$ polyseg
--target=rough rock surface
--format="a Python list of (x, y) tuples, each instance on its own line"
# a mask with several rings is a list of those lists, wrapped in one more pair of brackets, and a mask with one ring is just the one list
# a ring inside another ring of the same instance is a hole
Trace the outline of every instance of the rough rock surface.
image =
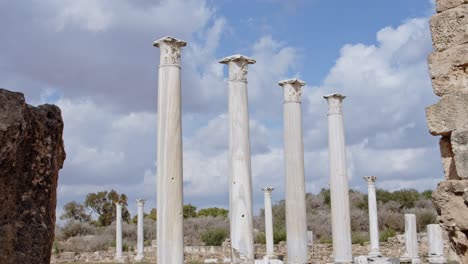
[(460, 177), (458, 176), (455, 164), (455, 159), (454, 157), (455, 155), (452, 149), (452, 145), (450, 139), (450, 137), (441, 137), (439, 144), (441, 153), (442, 163), (445, 175), (445, 179), (448, 180), (453, 180), (460, 179)]
[[(459, 177), (464, 179), (468, 179), (468, 130), (457, 130), (452, 133), (451, 137), (451, 141), (452, 149), (454, 153), (454, 158), (456, 170)], [(468, 104), (467, 107), (468, 109)]]
[(465, 190), (468, 190), (468, 180), (451, 180), (439, 183), (438, 187), (431, 197), (433, 197), (433, 201), (438, 211), (439, 215), (438, 220), (442, 227), (448, 232), (451, 244), (463, 263), (468, 263), (468, 223), (467, 210), (468, 196)]
[(463, 4), (467, 4), (468, 2), (468, 0), (437, 0), (436, 2), (437, 8), (437, 12), (441, 12), (458, 6)]
[(442, 52), (434, 52), (428, 57), (430, 74), (434, 91), (436, 95), (441, 96), (451, 93), (468, 93), (468, 44), (464, 44), (449, 49)]
[(450, 94), (442, 97), (439, 102), (426, 108), (426, 114), (429, 130), (432, 135), (437, 135), (448, 136), (454, 131), (458, 129), (460, 130), (468, 128), (468, 94)]
[(0, 263), (5, 264), (50, 264), (52, 243), (54, 238), (56, 200), (56, 190), (59, 171), (62, 167), (65, 157), (64, 147), (62, 138), (63, 126), (60, 109), (52, 105), (44, 105), (37, 107), (27, 105), (22, 94), (0, 89), (0, 252)]
[(442, 51), (447, 49), (453, 46), (461, 44), (468, 43), (468, 4), (464, 4), (452, 9), (447, 10), (436, 15), (432, 17), (430, 21), (432, 34), (433, 45), (436, 51)]

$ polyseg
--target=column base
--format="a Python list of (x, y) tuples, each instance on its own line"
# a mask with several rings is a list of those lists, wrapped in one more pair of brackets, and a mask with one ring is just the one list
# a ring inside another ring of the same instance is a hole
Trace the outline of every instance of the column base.
[(389, 258), (388, 258), (381, 256), (377, 257), (365, 256), (359, 256), (354, 258), (354, 264), (390, 264), (392, 263)]
[(400, 263), (407, 263), (416, 264), (420, 264), (422, 263), (420, 258), (419, 257), (417, 258), (413, 258), (403, 257), (401, 258), (400, 259)]
[(447, 263), (447, 259), (445, 257), (441, 256), (436, 256), (438, 257), (428, 257), (427, 260), (430, 264), (445, 264)]
[(144, 255), (140, 254), (138, 254), (136, 255), (134, 260), (140, 262), (142, 262), (144, 259)]

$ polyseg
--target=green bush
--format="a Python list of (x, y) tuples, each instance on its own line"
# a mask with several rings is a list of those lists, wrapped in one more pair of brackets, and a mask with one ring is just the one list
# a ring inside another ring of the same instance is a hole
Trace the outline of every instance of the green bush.
[(332, 244), (332, 238), (328, 236), (322, 236), (319, 240), (320, 244)]
[(395, 237), (396, 235), (396, 231), (390, 228), (388, 228), (381, 231), (379, 240), (381, 241), (379, 242), (387, 242), (390, 237)]
[(286, 231), (285, 229), (281, 229), (279, 230), (275, 230), (273, 234), (274, 243), (277, 244), (282, 241), (286, 241), (287, 237), (286, 239)]
[(257, 244), (266, 244), (266, 238), (265, 233), (261, 232), (260, 232), (258, 233), (257, 233), (254, 239), (254, 243)]
[(227, 230), (223, 229), (214, 229), (206, 231), (201, 235), (201, 240), (203, 241), (206, 246), (221, 246), (224, 240), (228, 237), (228, 233)]
[(357, 244), (364, 245), (366, 241), (367, 243), (369, 240), (369, 234), (365, 232), (353, 232), (352, 235), (352, 244)]

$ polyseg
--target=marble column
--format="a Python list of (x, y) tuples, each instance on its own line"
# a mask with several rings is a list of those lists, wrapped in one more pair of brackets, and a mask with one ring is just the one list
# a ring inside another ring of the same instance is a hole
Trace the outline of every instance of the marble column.
[(144, 257), (144, 206), (145, 200), (141, 199), (137, 199), (138, 214), (137, 231), (137, 254), (135, 258), (136, 261), (143, 261)]
[(116, 252), (115, 259), (118, 263), (123, 261), (122, 244), (122, 207), (121, 203), (117, 202), (116, 205)]
[(287, 255), (288, 263), (295, 264), (305, 264), (308, 260), (307, 231), (305, 187), (304, 162), (303, 135), (302, 124), (301, 101), (301, 90), (305, 83), (297, 79), (290, 79), (279, 82), (279, 85), (283, 87), (284, 101), (283, 105), (284, 109), (284, 149), (285, 171), (285, 196), (286, 218), (287, 248)]
[(275, 188), (267, 187), (262, 189), (264, 193), (264, 200), (265, 208), (264, 206), (265, 221), (265, 225), (266, 247), (266, 256), (269, 258), (273, 258), (275, 257), (274, 250), (273, 229), (272, 205), (272, 198), (271, 194), (274, 189)]
[(376, 191), (375, 182), (377, 178), (376, 176), (367, 176), (363, 178), (365, 179), (368, 185), (368, 203), (369, 219), (369, 223), (370, 245), (371, 249), (368, 256), (371, 257), (380, 257), (381, 255), (379, 247), (379, 238), (378, 217)]
[(254, 263), (253, 213), (252, 204), (252, 189), (251, 166), (248, 105), (247, 86), (247, 79), (248, 65), (256, 63), (254, 59), (241, 55), (234, 55), (222, 59), (220, 63), (229, 65), (229, 82), (228, 86), (229, 102), (229, 150), (230, 160), (229, 164), (230, 170), (230, 233), (232, 252), (232, 263)]
[(344, 133), (342, 109), (342, 102), (346, 97), (338, 93), (324, 96), (328, 103), (328, 127), (329, 159), (330, 183), (331, 205), (332, 227), (332, 232), (334, 259), (334, 263), (348, 263), (352, 262), (351, 232), (350, 219), (349, 193), (346, 160), (346, 153)]
[(427, 259), (430, 264), (439, 264), (439, 263), (443, 264), (447, 263), (447, 261), (444, 255), (444, 243), (442, 229), (439, 224), (431, 224), (427, 226), (428, 251), (428, 254)]
[(405, 251), (401, 259), (401, 262), (412, 263), (421, 263), (418, 253), (417, 227), (416, 222), (416, 216), (413, 214), (405, 214)]
[(183, 264), (184, 260), (183, 233), (183, 183), (182, 160), (182, 135), (181, 112), (181, 48), (186, 46), (186, 42), (170, 37), (165, 37), (154, 42), (154, 46), (160, 48), (160, 63), (158, 73), (158, 122), (157, 169), (157, 263), (172, 264)]

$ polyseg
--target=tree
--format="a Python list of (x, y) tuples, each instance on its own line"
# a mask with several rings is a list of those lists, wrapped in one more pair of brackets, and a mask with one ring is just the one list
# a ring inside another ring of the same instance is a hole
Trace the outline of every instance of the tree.
[(206, 216), (219, 217), (227, 218), (229, 210), (228, 212), (228, 210), (221, 208), (213, 207), (211, 208), (207, 208), (199, 210), (197, 214), (198, 217), (202, 216)]
[(207, 247), (208, 246), (221, 246), (223, 241), (228, 237), (228, 231), (224, 229), (221, 229), (217, 228), (219, 229), (214, 229), (206, 231), (201, 235), (201, 239)]
[(147, 215), (147, 217), (155, 221), (157, 220), (157, 210), (156, 208), (152, 208), (149, 215)]
[(111, 224), (115, 220), (116, 216), (116, 209), (115, 203), (120, 202), (122, 205), (122, 219), (127, 222), (131, 221), (130, 220), (130, 214), (127, 208), (127, 196), (124, 194), (119, 194), (114, 190), (109, 191), (111, 192), (104, 191), (96, 193), (89, 193), (86, 197), (85, 204), (92, 212), (96, 214), (98, 218), (96, 224), (100, 226), (107, 226)]
[(87, 212), (86, 207), (82, 204), (76, 202), (75, 200), (64, 205), (63, 209), (64, 211), (60, 217), (61, 220), (74, 220), (83, 223), (87, 223), (91, 221), (91, 215)]
[(197, 207), (194, 206), (190, 204), (188, 204), (183, 206), (183, 217), (186, 218), (192, 218), (197, 216), (197, 211), (196, 213)]

